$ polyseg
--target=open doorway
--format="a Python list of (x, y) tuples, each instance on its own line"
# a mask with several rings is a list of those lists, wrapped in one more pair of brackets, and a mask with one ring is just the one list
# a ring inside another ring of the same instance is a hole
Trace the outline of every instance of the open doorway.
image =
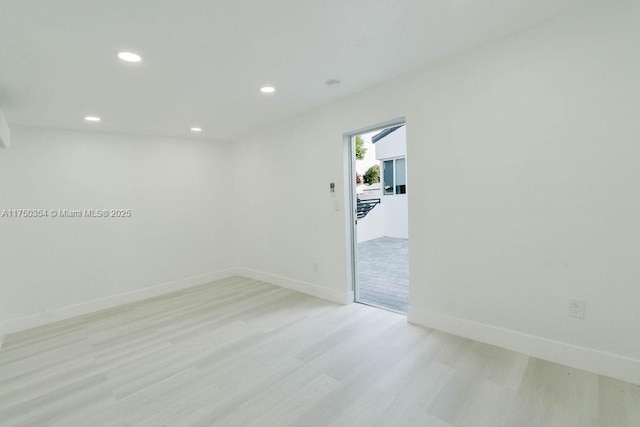
[(408, 287), (409, 283), (408, 256), (408, 201), (406, 135), (406, 124), (402, 121), (382, 127), (376, 127), (349, 135), (351, 159), (351, 179), (353, 204), (352, 235), (352, 246), (354, 297), (356, 302), (374, 306), (406, 314), (408, 306)]

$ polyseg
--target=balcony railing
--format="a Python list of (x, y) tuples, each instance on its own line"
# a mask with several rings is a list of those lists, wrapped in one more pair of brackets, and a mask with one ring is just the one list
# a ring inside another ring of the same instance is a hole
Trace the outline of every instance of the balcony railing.
[(357, 199), (357, 207), (356, 211), (357, 215), (357, 219), (361, 219), (365, 217), (375, 206), (381, 203), (381, 200), (378, 198), (374, 199), (367, 199), (365, 200)]

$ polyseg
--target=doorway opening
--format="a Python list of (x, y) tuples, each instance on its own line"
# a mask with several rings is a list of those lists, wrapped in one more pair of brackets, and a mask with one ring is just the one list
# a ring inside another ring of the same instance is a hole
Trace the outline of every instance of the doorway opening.
[(355, 302), (361, 303), (405, 314), (408, 308), (409, 282), (408, 247), (408, 196), (406, 138), (406, 123), (402, 120), (370, 128), (348, 135), (350, 175), (351, 188), (350, 195), (352, 204), (351, 227), (351, 253), (353, 272), (352, 277)]

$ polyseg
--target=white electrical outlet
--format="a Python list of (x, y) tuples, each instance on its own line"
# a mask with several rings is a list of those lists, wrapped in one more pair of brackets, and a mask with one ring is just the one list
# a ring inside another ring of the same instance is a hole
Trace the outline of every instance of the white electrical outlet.
[(585, 315), (585, 301), (577, 300), (569, 300), (569, 316), (574, 318), (583, 319), (584, 319)]

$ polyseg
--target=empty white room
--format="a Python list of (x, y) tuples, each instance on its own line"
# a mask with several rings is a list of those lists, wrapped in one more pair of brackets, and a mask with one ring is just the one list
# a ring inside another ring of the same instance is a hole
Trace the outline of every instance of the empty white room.
[(0, 1), (0, 426), (580, 426), (640, 426), (640, 1), (633, 0), (273, 0), (112, 0)]

